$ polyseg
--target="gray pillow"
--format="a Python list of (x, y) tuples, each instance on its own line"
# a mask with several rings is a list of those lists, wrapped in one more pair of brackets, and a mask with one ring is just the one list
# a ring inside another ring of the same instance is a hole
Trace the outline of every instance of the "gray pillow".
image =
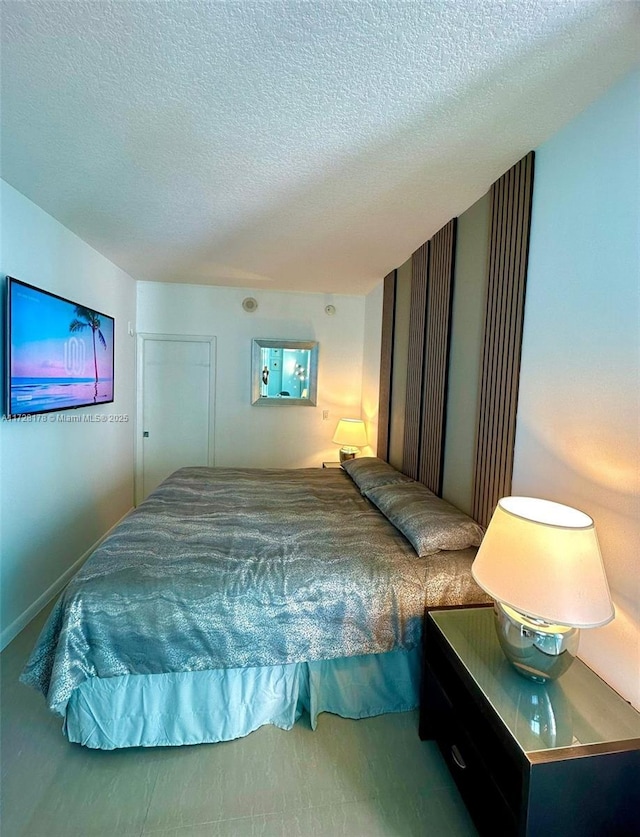
[(408, 484), (400, 484), (379, 486), (366, 491), (366, 496), (411, 543), (419, 556), (424, 557), (441, 550), (461, 550), (471, 546), (479, 546), (484, 534), (483, 528), (475, 521), (446, 501), (438, 497), (420, 483), (415, 482)]
[(349, 475), (364, 495), (369, 490), (381, 485), (404, 483), (411, 483), (415, 481), (398, 471), (385, 461), (375, 457), (361, 457), (344, 461), (341, 466)]

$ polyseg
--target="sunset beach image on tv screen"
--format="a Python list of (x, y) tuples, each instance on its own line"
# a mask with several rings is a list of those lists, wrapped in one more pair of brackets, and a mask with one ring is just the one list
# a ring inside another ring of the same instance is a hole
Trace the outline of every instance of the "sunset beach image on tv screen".
[(106, 403), (114, 400), (114, 319), (91, 309), (43, 291), (11, 278), (9, 298), (10, 364), (9, 389), (9, 411), (12, 416), (26, 415)]

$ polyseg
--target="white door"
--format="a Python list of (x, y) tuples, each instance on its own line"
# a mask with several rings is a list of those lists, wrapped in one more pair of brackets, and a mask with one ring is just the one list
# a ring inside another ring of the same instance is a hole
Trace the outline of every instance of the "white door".
[(215, 350), (215, 338), (205, 337), (153, 335), (139, 335), (138, 350), (138, 391), (141, 396), (138, 409), (137, 448), (136, 503), (140, 502), (163, 480), (177, 469), (184, 466), (213, 464), (213, 422)]

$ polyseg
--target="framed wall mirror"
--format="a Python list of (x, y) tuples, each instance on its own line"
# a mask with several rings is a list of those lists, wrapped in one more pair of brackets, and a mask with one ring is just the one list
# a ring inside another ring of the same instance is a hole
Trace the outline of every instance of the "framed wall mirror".
[(252, 344), (252, 404), (258, 406), (316, 406), (317, 400), (318, 343), (314, 341), (297, 341), (278, 339), (253, 339)]

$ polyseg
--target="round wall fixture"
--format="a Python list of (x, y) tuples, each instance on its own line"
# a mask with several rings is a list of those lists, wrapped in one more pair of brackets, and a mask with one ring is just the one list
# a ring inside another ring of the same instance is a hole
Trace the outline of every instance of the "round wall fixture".
[(336, 309), (334, 305), (329, 304), (324, 308), (325, 312), (328, 316), (332, 316), (336, 314)]
[(252, 313), (256, 311), (258, 307), (258, 303), (256, 299), (252, 297), (248, 297), (243, 300), (242, 305), (243, 309), (248, 313)]

